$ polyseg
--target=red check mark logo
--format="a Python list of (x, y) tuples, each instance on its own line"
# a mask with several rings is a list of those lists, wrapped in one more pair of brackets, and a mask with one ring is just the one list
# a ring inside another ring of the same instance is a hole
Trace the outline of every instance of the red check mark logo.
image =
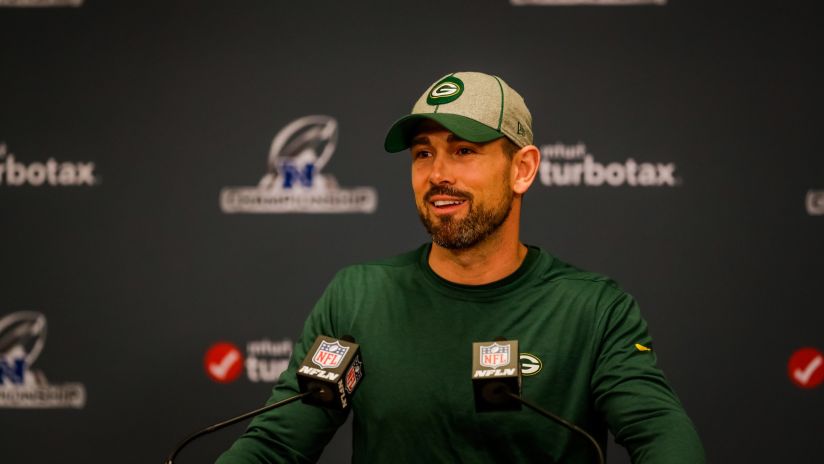
[(230, 343), (223, 342), (213, 345), (207, 352), (204, 361), (206, 371), (209, 377), (213, 380), (220, 383), (228, 383), (237, 379), (241, 373), (243, 362), (243, 356), (237, 347)]
[(228, 372), (236, 363), (240, 359), (240, 355), (235, 351), (231, 351), (224, 356), (219, 363), (210, 363), (209, 368), (210, 373), (217, 378), (222, 380), (226, 378)]
[(796, 380), (803, 385), (807, 385), (812, 377), (824, 363), (824, 358), (821, 356), (816, 356), (807, 366), (802, 369), (800, 367), (795, 369), (794, 376)]
[(788, 373), (791, 381), (798, 386), (802, 388), (808, 389), (816, 387), (824, 381), (824, 354), (814, 348), (801, 348), (794, 353), (790, 358), (788, 365)]

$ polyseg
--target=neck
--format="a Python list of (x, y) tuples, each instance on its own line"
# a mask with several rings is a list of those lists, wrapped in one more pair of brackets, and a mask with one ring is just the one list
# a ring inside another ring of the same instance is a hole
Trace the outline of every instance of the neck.
[(515, 272), (521, 265), (527, 254), (527, 248), (518, 239), (517, 222), (506, 221), (497, 231), (481, 242), (469, 248), (457, 250), (444, 248), (433, 242), (429, 258), (429, 264), (433, 271), (441, 277), (451, 282), (469, 285), (482, 285), (502, 279)]

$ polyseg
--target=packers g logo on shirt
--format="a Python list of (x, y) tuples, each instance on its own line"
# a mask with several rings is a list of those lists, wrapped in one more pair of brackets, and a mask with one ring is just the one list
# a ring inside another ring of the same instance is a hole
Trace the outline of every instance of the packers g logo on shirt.
[(520, 360), (521, 374), (524, 376), (530, 376), (538, 374), (542, 369), (543, 365), (541, 360), (536, 355), (529, 353), (520, 353), (519, 360)]
[(436, 84), (432, 89), (427, 97), (427, 103), (431, 105), (438, 105), (451, 102), (459, 98), (463, 91), (464, 85), (462, 81), (456, 77), (452, 76), (448, 76)]

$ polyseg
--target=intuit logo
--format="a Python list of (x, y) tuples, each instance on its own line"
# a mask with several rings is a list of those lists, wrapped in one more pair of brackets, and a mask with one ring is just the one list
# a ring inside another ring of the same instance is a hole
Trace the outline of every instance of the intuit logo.
[(204, 365), (207, 375), (214, 381), (220, 383), (232, 383), (241, 376), (244, 366), (249, 381), (275, 383), (283, 371), (287, 369), (293, 346), (291, 340), (286, 339), (274, 342), (266, 339), (247, 342), (246, 358), (235, 344), (228, 342), (217, 342), (209, 348), (204, 358)]
[(621, 186), (640, 187), (673, 187), (681, 184), (682, 180), (675, 175), (676, 167), (675, 163), (637, 162), (631, 157), (624, 161), (605, 164), (597, 162), (584, 143), (569, 145), (556, 143), (541, 146), (542, 159), (540, 169), (540, 178), (542, 185), (558, 187), (583, 186), (591, 187), (608, 186), (617, 187)]
[(0, 186), (32, 186), (36, 187), (43, 186), (92, 186), (96, 184), (97, 180), (94, 173), (95, 167), (94, 162), (59, 162), (50, 157), (46, 162), (36, 162), (26, 163), (17, 161), (13, 153), (8, 152), (6, 144), (0, 142)]

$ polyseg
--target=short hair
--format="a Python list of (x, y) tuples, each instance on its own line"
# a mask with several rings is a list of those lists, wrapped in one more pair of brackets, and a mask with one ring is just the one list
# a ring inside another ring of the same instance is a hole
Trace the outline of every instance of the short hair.
[(511, 140), (507, 137), (503, 137), (502, 148), (504, 152), (511, 161), (515, 154), (519, 151), (521, 147), (519, 147)]

